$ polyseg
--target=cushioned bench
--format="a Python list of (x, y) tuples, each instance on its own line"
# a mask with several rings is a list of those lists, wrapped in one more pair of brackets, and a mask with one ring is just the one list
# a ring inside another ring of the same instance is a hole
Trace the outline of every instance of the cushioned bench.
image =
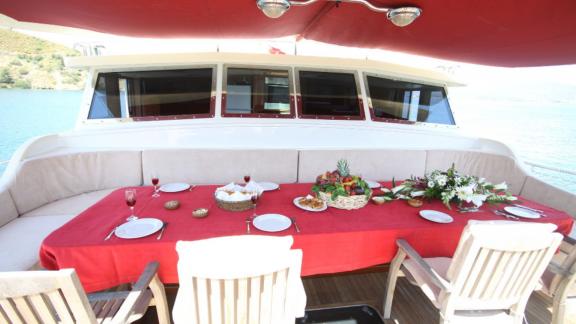
[(21, 165), (14, 180), (7, 190), (0, 191), (0, 222), (4, 225), (0, 229), (0, 271), (25, 270), (34, 266), (38, 260), (38, 250), (43, 239), (53, 231), (111, 192), (115, 188), (125, 186), (138, 186), (142, 184), (141, 151), (111, 151), (109, 152), (93, 152), (62, 155), (24, 161)]
[(400, 180), (414, 176), (420, 176), (435, 169), (446, 169), (454, 163), (460, 172), (483, 177), (495, 183), (504, 181), (508, 183), (512, 192), (565, 211), (576, 217), (576, 196), (527, 175), (513, 158), (497, 155), (477, 152), (446, 150), (294, 150), (260, 150), (159, 149), (155, 150), (90, 152), (51, 156), (23, 161), (13, 181), (0, 188), (0, 271), (29, 269), (36, 263), (40, 244), (49, 233), (71, 219), (118, 187), (148, 185), (152, 174), (157, 174), (162, 183), (175, 182), (186, 182), (194, 184), (222, 184), (234, 181), (242, 181), (243, 175), (250, 174), (255, 181), (263, 180), (281, 183), (313, 182), (318, 174), (335, 169), (337, 160), (344, 158), (349, 161), (353, 172), (371, 180), (387, 181), (393, 178)]

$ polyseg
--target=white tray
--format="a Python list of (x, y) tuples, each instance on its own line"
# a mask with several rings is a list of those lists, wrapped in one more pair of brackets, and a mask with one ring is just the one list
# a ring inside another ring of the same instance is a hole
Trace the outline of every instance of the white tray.
[(163, 227), (163, 223), (161, 220), (153, 218), (140, 218), (133, 221), (130, 221), (119, 226), (115, 231), (115, 235), (120, 238), (127, 239), (132, 239), (144, 237), (152, 234), (158, 231)]
[(537, 212), (526, 209), (519, 207), (507, 206), (503, 208), (506, 212), (512, 215), (519, 217), (531, 219), (536, 219), (541, 217), (541, 214)]
[(255, 217), (252, 222), (254, 226), (258, 229), (262, 231), (269, 232), (277, 232), (285, 230), (289, 228), (292, 224), (290, 218), (280, 214), (266, 214)]
[(318, 209), (316, 209), (306, 206), (301, 205), (299, 202), (300, 198), (301, 199), (305, 197), (298, 197), (293, 200), (294, 205), (304, 210), (314, 212), (319, 212), (323, 211), (327, 209), (327, 205), (326, 202), (323, 202), (323, 207)]
[(453, 222), (453, 218), (449, 215), (445, 213), (433, 210), (421, 210), (419, 213), (421, 217), (422, 217), (430, 221), (438, 223), (449, 223)]
[(185, 183), (170, 183), (162, 185), (159, 189), (160, 191), (168, 193), (172, 193), (179, 192), (187, 190), (191, 187), (189, 184)]

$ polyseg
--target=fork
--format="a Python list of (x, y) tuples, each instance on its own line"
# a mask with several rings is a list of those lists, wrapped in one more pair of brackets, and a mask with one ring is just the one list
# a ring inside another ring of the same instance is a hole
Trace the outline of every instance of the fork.
[(247, 234), (250, 234), (251, 233), (251, 229), (250, 225), (251, 221), (251, 217), (247, 217), (245, 221), (246, 223), (246, 227), (247, 225), (246, 230)]
[(104, 240), (107, 241), (105, 240), (109, 240), (118, 228), (120, 226), (115, 226), (117, 227), (114, 227), (110, 233), (106, 236)]
[(295, 218), (294, 217), (290, 217), (291, 220), (293, 225), (294, 225), (295, 229), (297, 233), (300, 233), (300, 229), (296, 222)]
[(498, 210), (493, 210), (494, 214), (505, 217), (506, 218), (514, 220), (519, 220), (519, 218), (515, 216), (509, 214), (505, 212)]

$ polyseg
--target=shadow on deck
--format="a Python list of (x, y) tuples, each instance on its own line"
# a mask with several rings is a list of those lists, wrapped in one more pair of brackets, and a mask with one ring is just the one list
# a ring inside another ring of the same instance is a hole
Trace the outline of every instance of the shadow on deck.
[[(386, 271), (376, 272), (350, 273), (310, 278), (303, 279), (307, 297), (307, 309), (313, 309), (363, 304), (371, 306), (381, 313), (386, 282)], [(388, 324), (426, 324), (438, 323), (439, 315), (435, 308), (418, 287), (412, 285), (404, 278), (399, 278), (394, 298), (392, 314), (392, 319), (384, 322)], [(534, 293), (530, 299), (526, 312), (526, 318), (529, 324), (547, 324), (551, 322), (551, 309), (545, 298), (538, 293)], [(170, 309), (172, 308), (178, 286), (169, 284), (166, 288)], [(153, 308), (151, 308), (143, 319), (137, 323), (157, 323), (157, 319)], [(564, 323), (569, 324), (576, 324), (576, 311), (572, 309), (571, 318)]]

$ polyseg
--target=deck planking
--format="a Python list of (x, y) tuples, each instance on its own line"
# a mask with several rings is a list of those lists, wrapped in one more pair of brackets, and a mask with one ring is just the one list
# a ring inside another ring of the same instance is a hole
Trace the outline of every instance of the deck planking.
[[(386, 283), (387, 272), (383, 271), (376, 272), (348, 273), (304, 278), (303, 281), (307, 296), (307, 309), (313, 309), (363, 304), (372, 306), (381, 313)], [(391, 319), (384, 322), (388, 324), (426, 324), (438, 323), (439, 315), (436, 309), (418, 287), (412, 285), (404, 278), (399, 278), (395, 293)], [(529, 324), (547, 324), (551, 322), (551, 305), (547, 303), (547, 298), (540, 293), (535, 292), (531, 297), (526, 310), (526, 318)], [(178, 286), (174, 285), (166, 285), (166, 291), (170, 309), (172, 309)], [(138, 323), (157, 323), (157, 318), (153, 306)], [(576, 324), (576, 300), (570, 309), (571, 313), (565, 324)]]

